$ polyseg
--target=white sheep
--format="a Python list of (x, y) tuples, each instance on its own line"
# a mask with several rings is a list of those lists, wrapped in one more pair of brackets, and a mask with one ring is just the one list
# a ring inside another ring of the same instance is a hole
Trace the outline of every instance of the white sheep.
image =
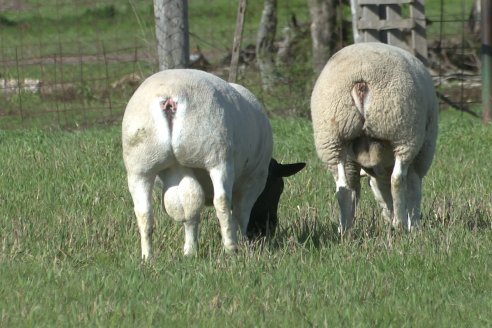
[(147, 259), (151, 256), (151, 240), (154, 224), (151, 200), (154, 182), (156, 177), (163, 189), (162, 202), (166, 211), (173, 219), (184, 223), (185, 231), (184, 254), (196, 254), (200, 213), (203, 206), (213, 204), (220, 224), (222, 238), (225, 249), (229, 251), (237, 249), (237, 228), (245, 237), (252, 207), (264, 189), (269, 171), (273, 144), (271, 127), (262, 107), (253, 95), (243, 87), (229, 83), (211, 74), (202, 71), (187, 69), (173, 69), (156, 73), (145, 80), (130, 99), (126, 108), (122, 124), (123, 156), (127, 173), (129, 189), (132, 197), (141, 237), (142, 258)]
[(370, 175), (369, 182), (375, 198), (381, 206), (383, 216), (396, 226), (401, 224), (408, 230), (419, 222), (420, 215), (422, 179), (429, 169), (434, 156), (438, 127), (438, 104), (432, 80), (424, 65), (409, 53), (396, 47), (380, 43), (359, 43), (344, 48), (331, 57), (318, 78), (311, 96), (311, 109), (315, 143), (318, 155), (332, 172), (336, 182), (336, 195), (340, 208), (340, 233), (344, 233), (352, 224), (360, 191), (360, 169)]
[[(278, 223), (277, 212), (279, 200), (284, 187), (283, 177), (288, 177), (298, 172), (305, 167), (305, 163), (281, 164), (272, 158), (269, 163), (268, 174), (265, 186), (262, 192), (257, 198), (251, 211), (250, 218), (247, 227), (247, 238), (254, 239), (264, 237), (273, 237)], [(228, 83), (233, 87), (248, 101), (249, 105), (259, 111), (263, 112), (263, 108), (257, 99), (249, 90), (242, 86), (234, 83)]]

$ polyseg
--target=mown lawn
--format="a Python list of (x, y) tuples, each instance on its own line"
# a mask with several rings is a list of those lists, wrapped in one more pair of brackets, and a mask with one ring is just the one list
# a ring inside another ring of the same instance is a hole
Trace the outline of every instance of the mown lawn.
[(351, 238), (341, 241), (336, 232), (338, 210), (334, 196), (334, 183), (317, 158), (313, 146), (310, 122), (302, 119), (273, 119), (276, 158), (284, 162), (305, 161), (309, 164), (303, 172), (287, 180), (279, 211), (281, 225), (277, 236), (263, 247), (243, 247), (236, 256), (224, 255), (220, 242), (218, 223), (212, 210), (205, 211), (201, 226), (199, 255), (195, 258), (182, 257), (184, 234), (181, 227), (170, 220), (160, 208), (156, 207), (155, 260), (149, 264), (140, 263), (139, 238), (121, 156), (120, 127), (114, 126), (69, 132), (58, 130), (34, 130), (0, 131), (0, 327), (99, 326), (103, 327), (194, 326), (206, 327), (339, 326), (478, 327), (492, 326), (492, 177), (490, 173), (492, 130), (466, 114), (446, 111), (441, 114), (438, 150), (433, 167), (424, 182), (423, 224), (420, 230), (409, 234), (390, 230), (380, 216), (365, 183), (355, 226)]

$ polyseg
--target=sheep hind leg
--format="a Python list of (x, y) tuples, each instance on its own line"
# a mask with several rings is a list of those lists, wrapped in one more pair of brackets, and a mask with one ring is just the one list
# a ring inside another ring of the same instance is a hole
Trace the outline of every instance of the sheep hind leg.
[(235, 197), (233, 200), (233, 208), (232, 213), (235, 220), (238, 223), (242, 238), (246, 238), (247, 236), (248, 225), (250, 221), (251, 215), (252, 210), (256, 202), (262, 191), (262, 187), (260, 187), (264, 185), (264, 179), (255, 178), (257, 179), (252, 179), (242, 185), (241, 187), (242, 193), (235, 193)]
[(347, 182), (347, 178), (344, 164), (345, 163), (341, 162), (337, 164), (336, 181), (336, 197), (340, 208), (340, 212), (339, 233), (343, 236), (352, 225), (355, 214), (355, 211), (357, 199), (357, 191), (351, 188)]
[(392, 215), (393, 211), (393, 205), (391, 193), (391, 185), (388, 181), (384, 181), (381, 179), (376, 178), (371, 176), (369, 180), (369, 184), (376, 200), (379, 204), (382, 210), (382, 216), (386, 221), (391, 222)]
[(210, 177), (213, 185), (214, 193), (213, 202), (219, 222), (221, 230), (222, 240), (226, 252), (233, 252), (237, 250), (237, 222), (233, 219), (231, 206), (232, 198), (232, 190), (234, 178), (233, 170), (230, 165), (224, 164), (224, 165), (214, 168), (209, 171)]
[(407, 213), (407, 182), (408, 164), (404, 164), (399, 158), (396, 158), (393, 170), (391, 176), (391, 192), (393, 200), (393, 226), (396, 227), (402, 225), (405, 230), (409, 231), (411, 227), (411, 222), (409, 221), (409, 217)]
[(200, 220), (198, 215), (192, 219), (184, 222), (185, 234), (185, 242), (183, 250), (184, 251), (184, 255), (188, 256), (192, 255), (196, 255), (198, 250), (198, 232), (199, 222)]
[(155, 176), (154, 177), (143, 175), (129, 173), (128, 178), (128, 184), (134, 205), (134, 211), (136, 216), (141, 238), (141, 255), (143, 260), (149, 260), (152, 255), (152, 237), (154, 222), (152, 203), (152, 192)]
[(407, 180), (407, 197), (408, 203), (407, 207), (408, 209), (408, 219), (411, 225), (409, 229), (418, 228), (420, 222), (421, 212), (421, 202), (422, 182), (422, 178), (411, 168), (408, 173)]
[(247, 229), (250, 217), (251, 212), (254, 202), (250, 202), (249, 199), (245, 199), (242, 196), (241, 199), (233, 201), (233, 211), (232, 209), (234, 220), (237, 222), (239, 229), (242, 238), (246, 238), (247, 234)]
[(205, 199), (204, 192), (201, 186), (190, 171), (183, 178), (180, 182), (179, 187), (180, 196), (184, 211), (185, 244), (183, 250), (185, 255), (196, 255), (198, 250), (198, 233), (200, 218), (200, 213), (205, 203)]

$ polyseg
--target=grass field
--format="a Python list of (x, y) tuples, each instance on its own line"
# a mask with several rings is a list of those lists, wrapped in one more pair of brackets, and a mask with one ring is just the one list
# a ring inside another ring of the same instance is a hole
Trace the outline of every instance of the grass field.
[[(155, 68), (151, 62), (80, 63), (68, 63), (67, 69), (55, 65), (1, 66), (3, 77), (29, 77), (77, 84), (72, 100), (46, 99), (29, 93), (0, 99), (0, 201), (0, 327), (316, 327), (353, 326), (376, 327), (492, 327), (492, 176), (490, 172), (492, 131), (470, 116), (452, 111), (441, 112), (438, 149), (433, 166), (424, 183), (423, 218), (421, 230), (408, 234), (387, 228), (365, 183), (351, 238), (341, 241), (337, 233), (338, 210), (333, 179), (325, 171), (315, 153), (310, 122), (302, 118), (273, 118), (276, 158), (283, 162), (307, 161), (307, 169), (287, 179), (279, 210), (280, 226), (275, 238), (262, 247), (243, 247), (236, 256), (225, 255), (221, 247), (218, 223), (213, 210), (205, 210), (200, 228), (199, 253), (195, 258), (183, 258), (184, 229), (170, 220), (160, 207), (156, 206), (155, 260), (147, 264), (140, 263), (140, 242), (122, 160), (119, 124), (69, 132), (61, 129), (1, 130), (21, 125), (17, 111), (21, 101), (30, 106), (26, 126), (72, 126), (108, 115), (107, 77), (113, 79), (136, 70), (148, 76)], [(90, 8), (90, 0), (75, 11), (71, 1), (24, 0), (25, 10), (0, 12), (0, 50), (2, 60), (18, 56), (49, 56), (62, 48), (64, 57), (101, 53), (94, 39), (115, 41), (105, 43), (109, 53), (137, 45), (153, 48), (152, 6), (150, 2), (112, 0)], [(198, 46), (216, 62), (231, 47), (237, 4), (228, 0), (191, 0), (190, 5), (191, 48)], [(311, 62), (300, 59), (298, 67), (292, 67), (297, 84), (275, 92), (293, 99), (260, 94), (254, 80), (242, 75), (241, 81), (255, 90), (268, 108), (279, 107), (305, 114), (309, 112), (305, 72)], [(293, 11), (301, 23), (308, 20), (306, 0), (279, 2), (279, 31)], [(244, 44), (253, 43), (262, 3), (249, 1)], [(125, 89), (112, 92), (112, 117), (118, 119), (132, 91)], [(427, 14), (434, 21), (427, 35), (439, 34), (440, 1), (426, 1)], [(469, 8), (472, 0), (445, 0), (446, 14), (458, 16)], [(444, 33), (453, 34), (459, 27), (446, 23)]]
[(309, 164), (302, 173), (287, 179), (279, 210), (280, 230), (274, 239), (262, 248), (243, 247), (236, 256), (223, 254), (217, 221), (212, 210), (205, 211), (201, 226), (199, 255), (195, 258), (182, 257), (184, 234), (181, 227), (170, 220), (160, 208), (156, 208), (157, 227), (154, 235), (155, 260), (149, 264), (140, 263), (139, 238), (121, 156), (120, 126), (71, 132), (51, 130), (0, 131), (0, 327), (112, 327), (161, 327), (165, 326), (228, 327), (392, 326), (401, 327), (483, 327), (492, 325), (492, 176), (490, 172), (492, 130), (481, 125), (478, 120), (450, 111), (441, 114), (438, 150), (433, 167), (424, 182), (423, 223), (421, 230), (409, 234), (390, 230), (380, 216), (365, 184), (355, 226), (349, 239), (341, 242), (336, 232), (337, 209), (332, 178), (325, 172), (314, 151), (310, 123), (302, 119), (273, 119), (276, 158), (284, 162), (305, 161)]

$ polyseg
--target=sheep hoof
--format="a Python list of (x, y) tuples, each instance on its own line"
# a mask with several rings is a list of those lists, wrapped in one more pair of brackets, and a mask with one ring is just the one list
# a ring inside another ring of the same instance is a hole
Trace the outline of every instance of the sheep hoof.
[(184, 255), (189, 257), (196, 256), (198, 252), (196, 247), (185, 246), (184, 249)]
[(399, 229), (403, 228), (405, 232), (411, 232), (411, 231), (416, 229), (418, 224), (418, 222), (414, 221), (412, 221), (410, 217), (403, 221), (395, 217), (394, 217), (392, 221), (392, 227), (395, 229)]
[(391, 218), (392, 214), (391, 213), (388, 209), (384, 208), (381, 213), (382, 218), (383, 216), (384, 221), (388, 223), (392, 223), (393, 222)]
[(238, 252), (238, 245), (236, 244), (232, 244), (228, 245), (224, 245), (224, 249), (227, 254), (237, 254)]
[(142, 254), (141, 259), (142, 263), (150, 263), (152, 260), (152, 256), (149, 254)]
[(400, 220), (397, 218), (393, 218), (392, 222), (392, 226), (395, 230), (396, 229), (400, 228), (401, 224)]

